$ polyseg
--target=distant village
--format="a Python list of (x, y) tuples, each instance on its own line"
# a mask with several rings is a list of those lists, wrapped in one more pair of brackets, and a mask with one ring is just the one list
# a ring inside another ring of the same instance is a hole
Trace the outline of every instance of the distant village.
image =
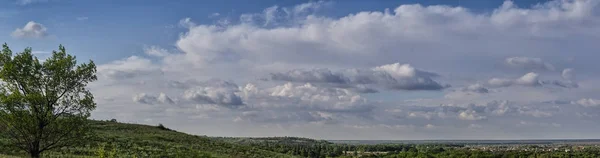
[(579, 144), (575, 145), (569, 144), (544, 144), (540, 145), (522, 144), (516, 144), (512, 145), (466, 145), (460, 148), (471, 150), (477, 150), (494, 152), (497, 151), (546, 151), (551, 152), (562, 151), (566, 152), (579, 151), (583, 150), (587, 148), (600, 148), (600, 144)]

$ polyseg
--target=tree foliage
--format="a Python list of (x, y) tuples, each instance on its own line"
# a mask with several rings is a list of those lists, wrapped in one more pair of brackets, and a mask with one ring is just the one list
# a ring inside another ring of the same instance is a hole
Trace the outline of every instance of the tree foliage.
[(0, 85), (0, 129), (9, 137), (9, 141), (18, 148), (27, 152), (33, 157), (39, 157), (40, 153), (52, 149), (75, 144), (81, 139), (88, 134), (88, 128), (86, 120), (96, 105), (92, 93), (85, 87), (89, 83), (96, 80), (96, 66), (92, 61), (78, 65), (75, 57), (66, 53), (66, 49), (61, 45), (58, 51), (53, 51), (51, 56), (42, 62), (31, 53), (31, 48), (26, 48), (23, 52), (14, 54), (5, 43), (0, 56), (0, 77), (2, 81)]

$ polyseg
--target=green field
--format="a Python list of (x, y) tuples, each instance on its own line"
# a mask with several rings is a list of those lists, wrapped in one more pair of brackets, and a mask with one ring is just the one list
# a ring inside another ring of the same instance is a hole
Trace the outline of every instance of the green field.
[[(349, 158), (354, 157), (418, 158), (445, 158), (449, 157), (468, 158), (484, 158), (527, 157), (535, 158), (558, 157), (587, 157), (591, 158), (600, 157), (600, 147), (593, 145), (588, 145), (583, 148), (579, 145), (571, 145), (545, 146), (521, 144), (513, 150), (503, 150), (516, 146), (498, 146), (490, 150), (494, 146), (478, 147), (471, 147), (459, 144), (445, 143), (413, 144), (357, 144), (333, 143), (329, 141), (292, 137), (242, 138), (196, 136), (175, 131), (161, 125), (156, 126), (121, 123), (114, 121), (90, 121), (94, 132), (93, 136), (81, 141), (82, 145), (57, 149), (43, 153), (42, 157), (101, 157), (105, 158), (120, 157), (137, 157), (141, 158), (152, 157), (197, 157), (208, 158), (212, 157), (243, 158), (266, 158), (273, 157), (277, 158), (306, 157), (316, 158), (337, 157)], [(26, 153), (16, 150), (6, 141), (6, 137), (0, 137), (0, 158), (27, 157)], [(558, 149), (551, 151), (547, 149)]]

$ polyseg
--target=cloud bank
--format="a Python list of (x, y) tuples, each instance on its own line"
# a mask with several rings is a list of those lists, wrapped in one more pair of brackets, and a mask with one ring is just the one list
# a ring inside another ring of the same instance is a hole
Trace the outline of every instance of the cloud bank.
[[(235, 136), (287, 135), (334, 139), (511, 139), (596, 137), (594, 131), (600, 130), (595, 112), (600, 112), (597, 100), (580, 98), (593, 98), (600, 88), (597, 73), (593, 73), (600, 55), (594, 51), (599, 48), (595, 41), (600, 38), (600, 19), (599, 2), (591, 0), (553, 1), (529, 7), (519, 7), (508, 1), (488, 12), (482, 13), (458, 6), (406, 4), (380, 11), (361, 11), (338, 17), (316, 14), (316, 10), (334, 8), (335, 4), (323, 2), (312, 2), (289, 7), (272, 6), (262, 12), (243, 14), (236, 18), (222, 18), (228, 23), (202, 24), (187, 17), (179, 22), (186, 29), (175, 43), (175, 50), (151, 46), (140, 48), (146, 54), (139, 56), (132, 56), (98, 66), (99, 81), (89, 86), (97, 97), (98, 109), (93, 116), (97, 118), (113, 118), (135, 122), (152, 123), (143, 120), (160, 121), (176, 128), (193, 133)], [(577, 135), (566, 129), (580, 129)], [(566, 62), (573, 57), (575, 62)], [(209, 126), (214, 129), (200, 128)]]

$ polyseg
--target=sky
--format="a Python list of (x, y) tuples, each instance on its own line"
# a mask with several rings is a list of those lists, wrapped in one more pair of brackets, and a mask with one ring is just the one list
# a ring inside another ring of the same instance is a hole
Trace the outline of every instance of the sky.
[(97, 65), (98, 80), (88, 85), (98, 106), (90, 117), (96, 119), (155, 125), (161, 123), (170, 128), (192, 134), (212, 136), (294, 136), (321, 139), (347, 139), (411, 140), (434, 139), (560, 139), (599, 138), (600, 120), (600, 57), (598, 41), (600, 37), (600, 0), (508, 1), (452, 0), (412, 1), (361, 1), (355, 0), (333, 1), (285, 1), (267, 0), (250, 2), (237, 0), (215, 1), (104, 0), (100, 1), (57, 0), (0, 0), (0, 38), (15, 51), (31, 47), (36, 55), (43, 59), (61, 44), (82, 63), (92, 59)]

